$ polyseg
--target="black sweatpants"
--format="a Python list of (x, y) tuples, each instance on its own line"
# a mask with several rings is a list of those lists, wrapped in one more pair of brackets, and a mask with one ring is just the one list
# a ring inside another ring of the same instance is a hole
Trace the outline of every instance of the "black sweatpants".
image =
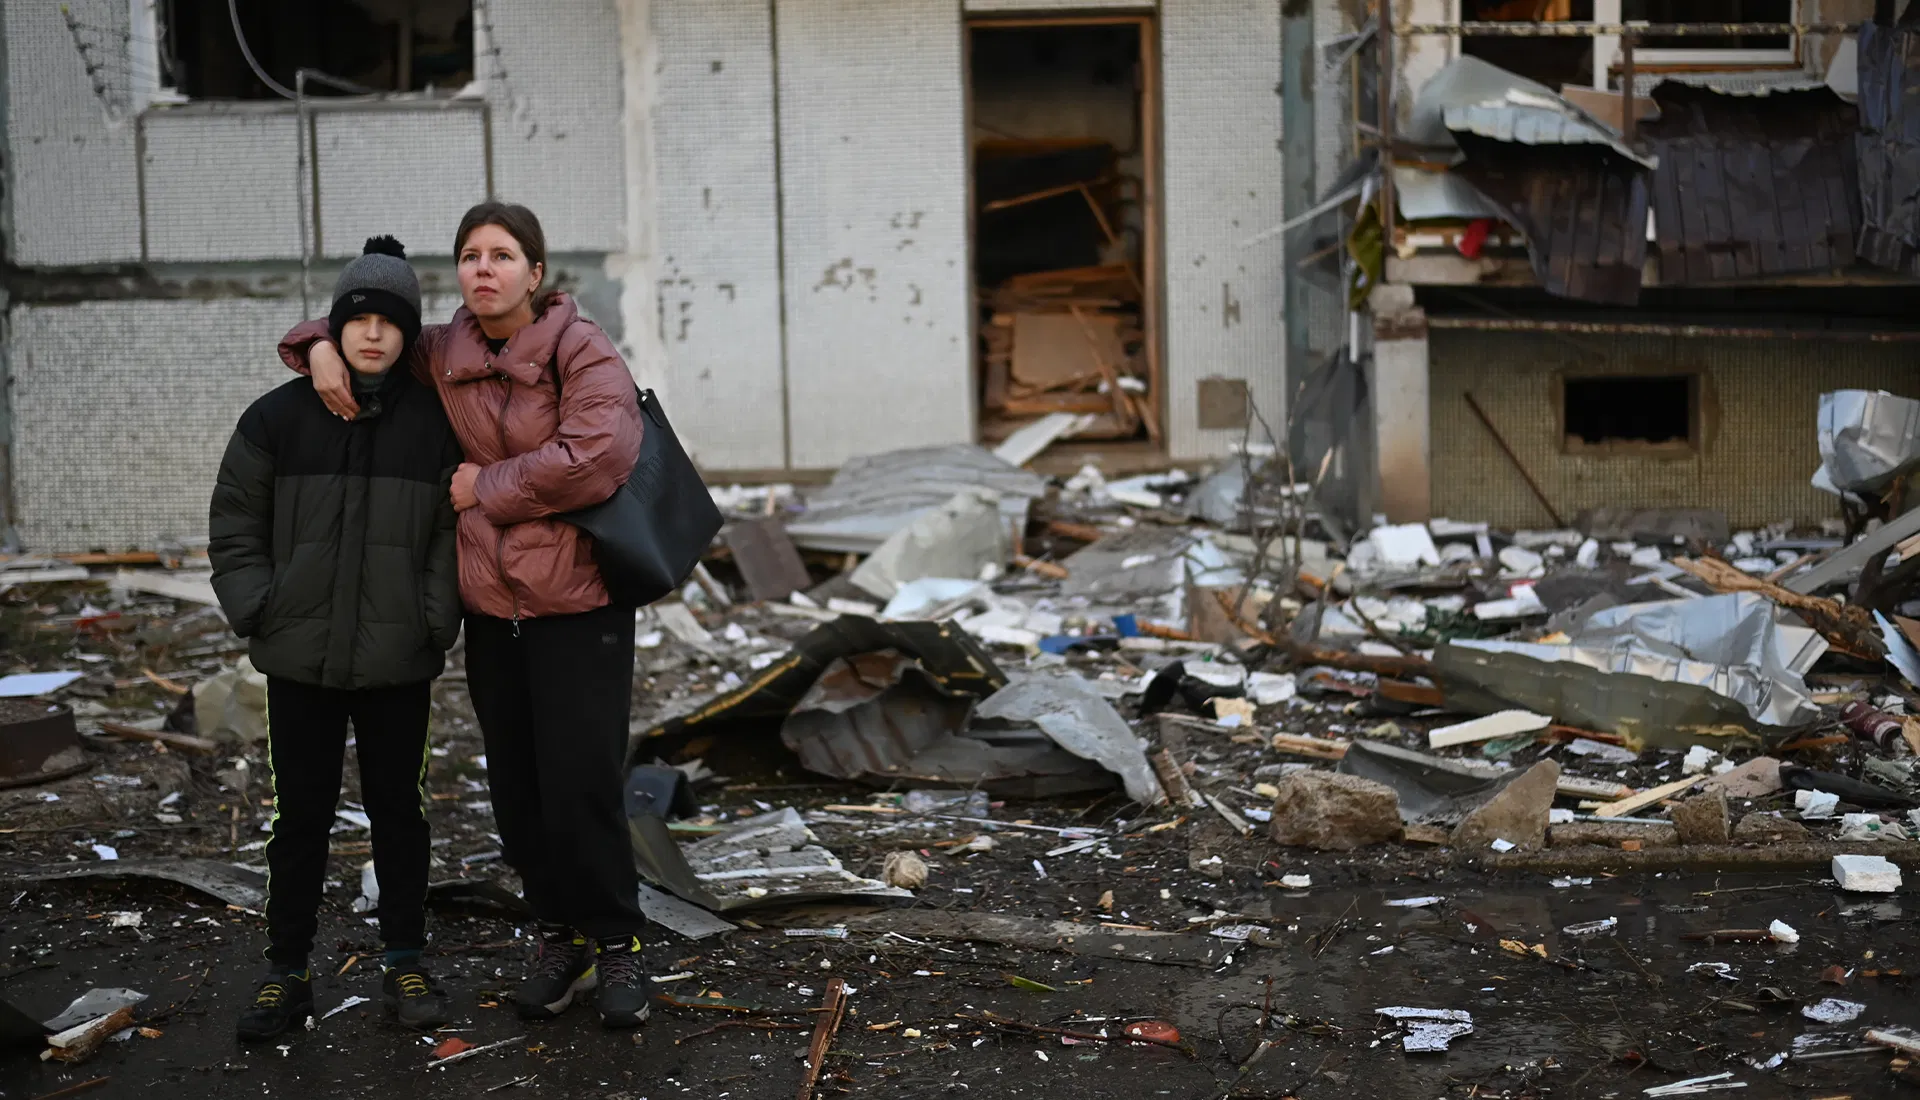
[(470, 694), (485, 741), (492, 804), (507, 863), (520, 875), (528, 904), (539, 921), (570, 927), (593, 939), (615, 940), (640, 935), (645, 920), (638, 908), (638, 878), (623, 802), (623, 780), (633, 679), (635, 616), (631, 607), (607, 607), (579, 614), (512, 621), (470, 614), (466, 621), (466, 667)]
[(429, 872), (430, 838), (424, 806), (431, 682), (357, 691), (313, 686), (277, 678), (268, 678), (269, 753), (275, 806), (266, 854), (269, 871), (267, 911), (270, 962), (291, 967), (304, 966), (312, 946), (326, 875), (330, 834), (340, 797), (347, 728), (353, 726), (361, 780), (362, 803), (371, 821), (373, 855), (380, 892), (378, 910), (382, 938), (388, 950), (419, 950), (426, 941), (424, 906)]

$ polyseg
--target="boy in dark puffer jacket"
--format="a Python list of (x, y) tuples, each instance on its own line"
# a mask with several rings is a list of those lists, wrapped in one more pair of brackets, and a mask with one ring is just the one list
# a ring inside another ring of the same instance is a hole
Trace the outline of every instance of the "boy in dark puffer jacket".
[(431, 680), (441, 672), (461, 622), (450, 478), (463, 457), (436, 394), (404, 369), (392, 369), (421, 329), (419, 283), (398, 241), (377, 236), (343, 272), (335, 287), (329, 324), (353, 372), (361, 412), (349, 423), (331, 414), (304, 378), (263, 395), (244, 413), (225, 453), (211, 503), (209, 548), (215, 589), (235, 634), (250, 640), (250, 660), (268, 679), (269, 754), (275, 795), (267, 860), (268, 971), (236, 1029), (243, 1040), (267, 1040), (305, 1022), (313, 1012), (309, 961), (327, 867), (329, 833), (339, 797), (348, 724), (353, 726), (365, 808), (371, 822), (380, 927), (386, 950), (382, 992), (403, 1025), (430, 1029), (447, 1023), (447, 999), (422, 966), (430, 838), (424, 809)]

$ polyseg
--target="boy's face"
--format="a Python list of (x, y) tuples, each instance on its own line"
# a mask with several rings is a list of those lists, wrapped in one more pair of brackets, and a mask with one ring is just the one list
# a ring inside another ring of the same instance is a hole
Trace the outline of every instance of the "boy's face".
[(404, 337), (401, 329), (383, 315), (370, 313), (356, 316), (345, 322), (342, 331), (342, 350), (349, 367), (360, 374), (377, 374), (387, 371), (397, 362), (403, 347)]

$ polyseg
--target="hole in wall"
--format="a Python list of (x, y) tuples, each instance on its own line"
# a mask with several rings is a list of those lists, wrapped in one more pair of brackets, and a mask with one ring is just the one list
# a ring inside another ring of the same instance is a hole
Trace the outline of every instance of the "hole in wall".
[(1699, 387), (1696, 374), (1671, 375), (1626, 375), (1564, 378), (1562, 398), (1566, 445), (1569, 450), (1589, 450), (1599, 448), (1654, 449), (1693, 448), (1698, 423)]

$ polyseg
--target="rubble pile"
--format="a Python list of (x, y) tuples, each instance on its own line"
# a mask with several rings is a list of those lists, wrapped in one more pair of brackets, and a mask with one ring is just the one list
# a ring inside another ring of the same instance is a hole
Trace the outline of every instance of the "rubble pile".
[[(1025, 1073), (1067, 1071), (1063, 1058), (1181, 1081), (1199, 1062), (1298, 1088), (1300, 1067), (1392, 1055), (1409, 1090), (1435, 1065), (1485, 1049), (1519, 1090), (1585, 1062), (1678, 1096), (1698, 1082), (1812, 1081), (1836, 1049), (1904, 1072), (1901, 1017), (1872, 986), (1901, 974), (1875, 958), (1873, 927), (1901, 916), (1902, 870), (1920, 864), (1918, 603), (1883, 579), (1920, 548), (1827, 529), (1735, 531), (1709, 512), (1590, 511), (1564, 531), (1505, 531), (1470, 522), (1388, 523), (1342, 538), (1277, 459), (1248, 452), (1210, 471), (1048, 480), (976, 447), (938, 447), (859, 459), (825, 486), (717, 489), (730, 526), (678, 597), (640, 611), (627, 804), (647, 912), (668, 938), (648, 949), (666, 1023), (754, 1074), (804, 1036), (781, 1037), (783, 1015), (827, 1012), (835, 1029), (807, 1061), (808, 1080), (857, 1079), (872, 1087), (983, 1051)], [(99, 1057), (106, 1038), (225, 1027), (145, 945), (189, 952), (186, 985), (248, 956), (258, 935), (271, 789), (264, 758), (264, 684), (221, 619), (189, 548), (162, 560), (14, 559), (0, 564), (0, 874), (16, 883), (0, 968), (45, 988), (0, 987), (0, 1032), (54, 1064)], [(531, 934), (493, 826), (458, 650), (435, 691), (432, 799), (436, 953), (488, 1022)], [(1510, 1054), (1532, 1013), (1657, 989), (1728, 1019), (1718, 1044), (1682, 1043), (1653, 1019), (1622, 1022), (1605, 1036), (1562, 1036), (1521, 1065)], [(377, 954), (369, 836), (350, 781), (336, 830), (328, 922), (338, 980)], [(442, 1062), (477, 1054), (452, 1074), (516, 1060), (508, 1085), (566, 1060), (503, 1016)], [(55, 1018), (51, 964), (87, 951), (102, 984), (140, 986), (113, 967), (147, 968), (138, 1001), (105, 996)], [(1833, 1018), (1814, 981), (1789, 978), (1795, 943), (1860, 996), (1858, 1020)], [(1773, 1002), (1805, 1004), (1813, 1032), (1726, 1018)], [(1321, 999), (1316, 968), (1337, 966), (1376, 1000)], [(1186, 1002), (1155, 997), (1143, 971), (1190, 978)], [(739, 1011), (740, 1028), (714, 1035), (703, 1008)], [(840, 1043), (915, 1061), (839, 1061)], [(1248, 1010), (1215, 1036), (1212, 1014), (1231, 1002)]]

